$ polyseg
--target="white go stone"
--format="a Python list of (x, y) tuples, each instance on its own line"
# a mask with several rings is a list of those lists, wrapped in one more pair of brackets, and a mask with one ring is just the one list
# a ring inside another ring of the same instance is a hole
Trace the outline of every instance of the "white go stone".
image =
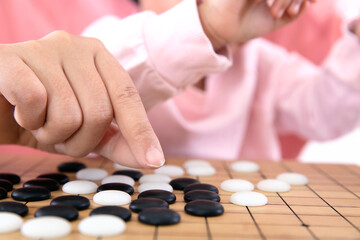
[(138, 192), (140, 193), (144, 191), (151, 190), (163, 190), (171, 192), (173, 192), (173, 189), (171, 185), (167, 183), (155, 182), (149, 182), (141, 184), (138, 187)]
[(189, 160), (187, 161), (183, 164), (184, 168), (188, 168), (197, 167), (211, 167), (211, 164), (208, 162), (204, 160), (200, 160), (194, 159), (193, 160)]
[(166, 175), (173, 177), (179, 177), (184, 175), (184, 171), (181, 167), (174, 165), (165, 165), (153, 171), (157, 174), (161, 174)]
[(286, 192), (290, 191), (291, 187), (287, 182), (282, 181), (274, 179), (267, 179), (259, 182), (258, 181), (257, 188), (260, 190), (267, 192)]
[(134, 186), (135, 182), (134, 179), (128, 176), (124, 175), (113, 175), (104, 178), (101, 183), (103, 184), (110, 183), (123, 183), (127, 184), (131, 186)]
[(254, 190), (254, 185), (250, 182), (246, 180), (238, 179), (229, 179), (224, 181), (223, 181), (220, 186), (221, 189), (225, 191), (232, 192), (239, 192), (250, 191)]
[(150, 182), (155, 182), (168, 183), (172, 180), (171, 179), (169, 176), (161, 174), (147, 174), (140, 177), (139, 182), (140, 184)]
[(262, 206), (266, 205), (268, 201), (267, 197), (263, 194), (256, 192), (236, 192), (238, 193), (234, 193), (230, 198), (230, 202), (237, 205), (244, 206), (252, 206), (250, 207), (258, 206)]
[(78, 225), (78, 229), (81, 234), (94, 237), (104, 237), (113, 236), (119, 234), (120, 234), (125, 231), (126, 227), (125, 221), (118, 217), (110, 215), (94, 215), (96, 216), (92, 216), (82, 219)]
[(95, 196), (94, 194), (93, 201), (96, 203), (102, 205), (125, 205), (130, 203), (131, 201), (131, 196), (127, 193), (122, 191), (114, 190), (107, 190), (96, 193)]
[(277, 179), (288, 183), (291, 185), (300, 186), (305, 185), (308, 183), (308, 179), (305, 175), (297, 173), (288, 172), (286, 173), (278, 174)]
[(76, 178), (82, 180), (100, 180), (108, 176), (108, 172), (103, 169), (97, 168), (85, 168), (83, 169), (82, 169), (77, 172), (76, 173)]
[(189, 175), (196, 176), (211, 176), (215, 175), (216, 171), (216, 169), (211, 166), (204, 166), (202, 167), (191, 167), (187, 168), (187, 172)]
[(90, 181), (84, 180), (74, 180), (76, 181), (71, 181), (64, 184), (62, 188), (62, 191), (66, 193), (73, 194), (88, 194), (97, 192), (98, 185), (95, 183)]
[(138, 170), (138, 169), (125, 166), (121, 165), (117, 163), (114, 163), (114, 168), (117, 170)]
[(248, 172), (246, 173), (253, 172), (257, 172), (259, 169), (259, 165), (257, 163), (249, 161), (237, 161), (231, 164), (231, 169), (235, 172)]
[(23, 236), (30, 238), (38, 239), (57, 238), (63, 237), (71, 233), (71, 224), (66, 220), (64, 218), (52, 216), (44, 216), (42, 217), (34, 218), (25, 222), (21, 228), (21, 232)]
[(14, 213), (8, 212), (0, 212), (0, 234), (5, 233), (16, 231), (20, 228), (23, 222), (22, 218), (18, 215)]

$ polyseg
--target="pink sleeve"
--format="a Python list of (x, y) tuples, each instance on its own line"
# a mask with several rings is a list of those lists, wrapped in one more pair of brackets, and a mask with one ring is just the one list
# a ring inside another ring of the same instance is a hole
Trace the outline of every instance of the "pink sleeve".
[(298, 55), (294, 54), (290, 55), (284, 52), (271, 59), (277, 66), (272, 65), (271, 79), (276, 81), (275, 88), (276, 99), (274, 104), (275, 110), (275, 120), (278, 131), (286, 133), (296, 133), (307, 138), (317, 140), (328, 140), (344, 134), (352, 130), (358, 126), (360, 117), (360, 45), (356, 36), (349, 33), (336, 43), (327, 59), (322, 67), (318, 67), (312, 64)]
[(193, 84), (206, 75), (226, 70), (231, 64), (227, 51), (222, 54), (215, 53), (210, 42), (204, 33), (199, 19), (196, 2), (195, 0), (185, 0), (170, 10), (160, 15), (150, 12), (144, 12), (129, 17), (122, 20), (112, 16), (105, 17), (95, 22), (85, 30), (84, 35), (99, 38), (114, 55), (130, 74), (136, 85), (146, 108), (149, 108), (160, 102), (172, 97), (188, 86)]

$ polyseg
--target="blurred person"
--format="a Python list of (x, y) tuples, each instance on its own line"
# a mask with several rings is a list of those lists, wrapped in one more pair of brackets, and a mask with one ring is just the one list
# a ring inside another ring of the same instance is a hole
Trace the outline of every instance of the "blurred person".
[[(358, 79), (359, 73), (356, 66), (359, 56), (358, 31), (350, 31), (336, 43), (323, 66), (316, 66), (297, 54), (290, 54), (283, 49), (261, 39), (249, 41), (254, 38), (264, 35), (282, 25), (292, 16), (290, 9), (304, 9), (290, 6), (291, 1), (283, 1), (288, 4), (281, 5), (276, 0), (270, 9), (263, 1), (243, 2), (233, 1), (184, 1), (167, 7), (174, 7), (161, 15), (149, 12), (138, 14), (122, 20), (116, 17), (107, 16), (96, 21), (85, 30), (84, 35), (99, 38), (130, 74), (136, 85), (146, 109), (149, 111), (149, 118), (167, 156), (196, 157), (228, 160), (241, 158), (260, 159), (282, 159), (278, 137), (278, 133), (294, 133), (308, 139), (329, 139), (338, 137), (354, 128), (358, 120), (360, 100)], [(134, 166), (137, 161), (133, 153), (126, 148), (120, 133), (116, 131), (104, 136), (105, 141), (96, 147), (102, 155), (115, 161)], [(244, 6), (248, 7), (246, 12), (239, 11)], [(66, 152), (64, 145), (60, 152)], [(154, 6), (162, 1), (154, 1)], [(239, 19), (239, 12), (243, 13)]]
[[(155, 131), (163, 145), (166, 155), (178, 157), (182, 156), (203, 158), (234, 159), (240, 158), (281, 160), (284, 155), (295, 157), (300, 148), (281, 151), (279, 135), (292, 134), (307, 139), (327, 140), (336, 138), (357, 127), (359, 108), (357, 84), (359, 76), (351, 75), (352, 81), (348, 79), (347, 72), (355, 72), (357, 50), (347, 51), (348, 47), (357, 45), (357, 41), (346, 25), (343, 39), (333, 47), (334, 43), (341, 37), (340, 30), (341, 20), (332, 1), (322, 1), (309, 7), (309, 12), (305, 11), (303, 16), (273, 35), (267, 37), (282, 44), (291, 51), (297, 50), (314, 63), (320, 65), (316, 74), (302, 64), (302, 60), (316, 69), (316, 66), (296, 54), (285, 54), (277, 60), (275, 52), (284, 52), (274, 45), (256, 49), (259, 51), (250, 51), (252, 43), (248, 43), (233, 52), (235, 56), (244, 56), (238, 62), (234, 62), (232, 67), (222, 74), (210, 75), (206, 80), (196, 84), (196, 88), (190, 87), (179, 95), (151, 111), (149, 116)], [(336, 55), (341, 53), (337, 45), (341, 45), (350, 56), (352, 67), (347, 67)], [(276, 64), (284, 67), (288, 75), (283, 77)], [(332, 72), (338, 80), (345, 79), (347, 83), (333, 81)], [(251, 73), (251, 65), (258, 73)], [(273, 67), (266, 70), (266, 63)], [(254, 78), (246, 77), (245, 71)], [(325, 60), (331, 49), (332, 51), (329, 57)], [(266, 48), (275, 50), (267, 52)], [(351, 95), (345, 95), (347, 90)], [(163, 4), (159, 10), (164, 9)], [(327, 99), (327, 94), (332, 97)]]

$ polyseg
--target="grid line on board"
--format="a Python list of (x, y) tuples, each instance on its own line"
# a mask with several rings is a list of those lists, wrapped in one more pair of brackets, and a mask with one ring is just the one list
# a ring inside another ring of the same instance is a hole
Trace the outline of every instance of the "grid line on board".
[[(329, 179), (348, 192), (349, 192), (358, 198), (359, 198), (359, 196), (353, 192), (344, 185), (339, 182), (325, 171), (319, 167), (313, 164), (307, 164), (310, 166), (314, 169), (319, 173)], [(338, 211), (322, 197), (312, 188), (308, 185), (305, 186), (311, 191), (319, 198), (329, 207), (334, 211), (342, 218), (347, 222), (354, 228), (358, 231), (360, 232), (360, 229), (348, 219)], [(283, 163), (282, 164), (283, 166), (290, 171), (292, 171), (288, 166)], [(348, 170), (347, 167), (346, 170)], [(342, 206), (337, 206), (340, 207)], [(344, 206), (347, 207), (349, 206)]]
[(350, 165), (346, 165), (341, 168), (346, 169), (346, 171), (351, 173), (353, 175), (360, 179), (360, 174), (353, 171), (349, 166)]
[(310, 165), (320, 173), (325, 176), (329, 179), (336, 183), (336, 184), (344, 189), (350, 193), (355, 196), (359, 199), (360, 199), (360, 197), (355, 193), (349, 189), (341, 183), (327, 173), (323, 170), (315, 165)]
[[(220, 218), (200, 218), (184, 217), (178, 226), (174, 226), (173, 231), (165, 231), (166, 227), (151, 227), (139, 225), (134, 217), (129, 227), (130, 232), (110, 239), (127, 239), (160, 240), (171, 238), (177, 240), (189, 238), (196, 240), (216, 240), (221, 239), (234, 240), (247, 236), (251, 239), (277, 239), (281, 240), (290, 239), (327, 239), (331, 231), (338, 231), (339, 235), (346, 228), (349, 232), (343, 239), (357, 238), (356, 231), (360, 231), (357, 225), (360, 218), (357, 214), (351, 217), (338, 208), (345, 205), (347, 212), (351, 211), (352, 207), (358, 207), (357, 198), (350, 196), (345, 188), (334, 183), (335, 191), (343, 192), (351, 197), (351, 201), (342, 205), (341, 196), (335, 201), (329, 201), (335, 198), (323, 198), (315, 191), (317, 185), (323, 185), (330, 186), (329, 178), (319, 172), (323, 180), (315, 184), (313, 190), (312, 185), (292, 190), (292, 194), (282, 193), (268, 193), (270, 203), (262, 208), (242, 207), (238, 209), (227, 200), (231, 194), (224, 193), (224, 206), (229, 208)], [(29, 171), (35, 171), (39, 173), (47, 168), (55, 167), (58, 161), (51, 162), (51, 159), (45, 158), (39, 160), (29, 157), (33, 161), (25, 161), (21, 157), (19, 163), (21, 168), (17, 169), (15, 164), (11, 164), (10, 170), (30, 176)], [(201, 177), (202, 182), (207, 182), (219, 185), (223, 178), (237, 178), (237, 173), (233, 172), (227, 162), (215, 162), (219, 174), (208, 178)], [(251, 175), (251, 179), (264, 179), (283, 169), (291, 171), (295, 165), (287, 165), (283, 163), (265, 163), (262, 169), (256, 175)], [(112, 165), (105, 159), (92, 160), (78, 159), (82, 162), (98, 166), (109, 171), (113, 170)], [(345, 171), (344, 178), (338, 180), (346, 187), (357, 186), (357, 181), (353, 182), (354, 174), (347, 178)], [(176, 211), (184, 214), (182, 206), (185, 201), (177, 201)], [(327, 216), (331, 216), (333, 220), (318, 223), (314, 222), (317, 217), (327, 219)], [(75, 231), (64, 240), (70, 240), (81, 235)], [(310, 163), (298, 166), (306, 166), (303, 173), (312, 172)], [(90, 211), (97, 206), (93, 204), (87, 211), (82, 213), (82, 217), (86, 217)], [(31, 209), (31, 213), (42, 204), (37, 202)], [(4, 162), (11, 163), (8, 159), (0, 160), (0, 166), (4, 166)], [(308, 211), (308, 206), (312, 206), (320, 211)], [(340, 173), (329, 171), (330, 176), (335, 177)], [(195, 223), (193, 230), (187, 230), (183, 226), (191, 226)], [(95, 239), (81, 236), (81, 240)], [(280, 231), (289, 231), (289, 235), (284, 234)], [(228, 225), (236, 218), (238, 222)], [(103, 240), (107, 239), (98, 236), (97, 240)], [(272, 218), (282, 220), (276, 223)], [(138, 232), (143, 226), (144, 232)], [(331, 236), (335, 239), (341, 239), (340, 237)], [(41, 161), (47, 161), (45, 166)], [(315, 205), (308, 205), (312, 203), (313, 199)], [(143, 173), (149, 173), (145, 169)], [(344, 197), (344, 203), (348, 200)], [(201, 228), (195, 228), (201, 224)], [(14, 240), (20, 238), (8, 238)], [(358, 170), (354, 168), (353, 173)], [(357, 191), (355, 187), (351, 190)], [(181, 160), (175, 163), (180, 164)], [(92, 202), (91, 197), (87, 196)], [(305, 191), (309, 193), (304, 195)], [(17, 236), (21, 236), (19, 232)]]
[(304, 223), (304, 222), (296, 213), (291, 207), (283, 198), (277, 191), (277, 194), (280, 198), (290, 210), (301, 223), (301, 226), (305, 227), (310, 234), (314, 239), (318, 240), (319, 238), (318, 239), (314, 233), (313, 233), (309, 227), (309, 225)]
[(310, 190), (315, 194), (334, 211), (346, 221), (353, 227), (358, 231), (360, 232), (360, 229), (354, 224), (350, 221), (338, 211), (323, 198), (314, 190), (309, 186), (307, 184), (307, 186), (309, 189)]
[[(305, 227), (306, 229), (309, 233), (313, 239), (318, 240), (319, 238), (313, 233), (309, 227), (309, 225), (305, 224), (303, 221), (290, 206), (277, 191), (276, 193), (277, 195), (288, 208), (292, 213), (300, 222), (302, 227)], [(282, 162), (281, 161), (281, 166), (286, 170), (290, 172), (292, 172), (291, 169)], [(267, 179), (266, 175), (260, 170), (259, 171), (261, 176), (265, 179)]]
[(103, 168), (106, 164), (108, 160), (107, 160), (104, 158), (102, 158), (102, 160), (100, 164), (99, 168)]
[[(246, 206), (247, 211), (249, 214), (256, 228), (258, 233), (260, 236), (262, 240), (266, 240), (266, 238), (264, 234), (261, 230), (259, 225), (257, 223), (249, 208)], [(225, 162), (222, 163), (222, 164), (230, 179), (234, 179), (233, 178), (232, 174), (230, 170)], [(264, 176), (261, 172), (260, 175)], [(231, 204), (230, 201), (229, 204)]]
[(223, 161), (222, 164), (223, 167), (227, 173), (230, 179), (233, 179), (233, 176), (225, 161)]
[(256, 221), (248, 206), (246, 206), (246, 208), (256, 228), (262, 240), (266, 240), (266, 238), (260, 227)]
[(207, 217), (204, 217), (206, 226), (207, 236), (208, 240), (212, 240), (212, 237), (210, 228)]
[(154, 240), (157, 240), (158, 238), (158, 226), (155, 226), (153, 237)]

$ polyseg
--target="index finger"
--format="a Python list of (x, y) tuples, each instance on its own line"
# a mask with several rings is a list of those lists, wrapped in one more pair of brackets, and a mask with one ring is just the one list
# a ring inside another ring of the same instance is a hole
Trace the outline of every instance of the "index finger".
[(148, 118), (140, 97), (131, 78), (118, 62), (106, 49), (98, 52), (95, 57), (95, 64), (100, 75), (108, 92), (113, 108), (116, 122), (123, 136), (127, 142), (133, 154), (140, 165), (148, 167), (159, 167), (163, 165), (165, 160), (159, 141), (153, 130)]

